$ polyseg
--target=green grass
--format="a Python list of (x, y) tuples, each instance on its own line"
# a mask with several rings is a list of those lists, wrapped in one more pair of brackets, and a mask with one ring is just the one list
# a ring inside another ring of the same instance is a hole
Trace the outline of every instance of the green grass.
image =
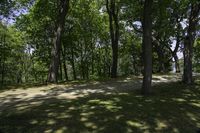
[[(36, 99), (27, 99), (26, 102), (16, 104), (11, 107), (0, 112), (0, 132), (5, 133), (38, 133), (45, 132), (84, 133), (90, 132), (109, 133), (126, 133), (130, 132), (139, 133), (195, 133), (200, 127), (200, 84), (196, 84), (192, 86), (186, 86), (181, 83), (163, 83), (154, 87), (154, 92), (151, 96), (145, 97), (141, 96), (138, 91), (107, 94), (93, 94), (76, 99), (58, 99), (55, 97), (40, 97)], [(38, 101), (42, 102), (31, 107), (30, 104)]]

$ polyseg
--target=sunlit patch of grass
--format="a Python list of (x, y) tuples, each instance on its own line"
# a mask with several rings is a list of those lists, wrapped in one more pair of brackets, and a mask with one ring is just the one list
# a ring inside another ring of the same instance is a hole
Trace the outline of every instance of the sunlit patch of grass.
[(129, 126), (133, 127), (138, 128), (141, 130), (145, 130), (149, 128), (150, 127), (146, 124), (141, 122), (131, 121), (130, 120), (126, 122)]

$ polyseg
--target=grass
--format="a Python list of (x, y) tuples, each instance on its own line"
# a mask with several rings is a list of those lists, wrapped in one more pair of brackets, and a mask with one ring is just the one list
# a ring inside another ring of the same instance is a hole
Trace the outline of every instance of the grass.
[(200, 82), (198, 83), (191, 86), (186, 86), (181, 83), (165, 83), (159, 84), (154, 87), (154, 93), (148, 97), (141, 96), (137, 90), (133, 91), (112, 93), (95, 93), (74, 99), (62, 99), (58, 98), (53, 95), (44, 97), (39, 95), (37, 98), (30, 98), (25, 101), (17, 101), (17, 99), (12, 100), (16, 100), (16, 103), (7, 108), (0, 110), (0, 133), (39, 133), (43, 132), (58, 133), (85, 133), (89, 132), (108, 133), (127, 133), (129, 132), (144, 133), (196, 133), (200, 128)]

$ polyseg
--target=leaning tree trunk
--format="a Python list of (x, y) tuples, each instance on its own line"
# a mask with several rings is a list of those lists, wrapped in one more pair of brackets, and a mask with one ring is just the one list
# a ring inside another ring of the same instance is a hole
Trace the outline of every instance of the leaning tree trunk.
[(118, 17), (119, 9), (120, 8), (116, 7), (116, 3), (115, 0), (110, 0), (110, 3), (109, 0), (106, 0), (106, 6), (109, 17), (109, 24), (111, 40), (112, 48), (112, 61), (111, 74), (111, 78), (116, 78), (117, 76), (117, 72), (118, 56), (118, 49), (119, 33), (119, 22)]
[(61, 0), (58, 2), (59, 14), (58, 12), (56, 27), (54, 35), (53, 44), (51, 55), (52, 56), (49, 70), (48, 79), (49, 82), (57, 82), (58, 78), (58, 73), (60, 58), (61, 41), (62, 32), (64, 27), (65, 22), (65, 18), (69, 7), (69, 0)]
[(175, 65), (176, 73), (180, 73), (180, 69), (179, 60), (177, 54), (179, 47), (180, 43), (180, 39), (178, 34), (177, 36), (177, 39), (176, 46), (173, 52), (171, 49), (171, 52), (174, 59)]
[(200, 2), (197, 4), (192, 4), (191, 7), (191, 11), (189, 19), (189, 26), (187, 32), (187, 36), (185, 37), (184, 48), (184, 69), (183, 78), (183, 82), (187, 84), (191, 84), (193, 83), (192, 72), (192, 66), (193, 50), (193, 44), (195, 39), (196, 33), (196, 26), (198, 23), (198, 15), (200, 11)]
[(175, 65), (176, 73), (180, 73), (180, 69), (179, 60), (177, 54), (174, 55), (174, 59)]
[(152, 20), (151, 16), (153, 0), (145, 0), (144, 6), (143, 17), (143, 21), (142, 25), (143, 29), (143, 45), (142, 43), (143, 49), (143, 63), (144, 67), (143, 80), (142, 90), (142, 94), (147, 95), (151, 92), (152, 74)]
[(174, 51), (172, 51), (172, 55), (174, 59), (175, 63), (176, 73), (180, 73), (180, 69), (179, 60), (177, 53), (179, 49), (181, 40), (180, 38), (180, 34), (181, 24), (180, 22), (182, 19), (179, 20), (177, 17), (177, 22), (178, 26), (177, 29), (178, 31), (176, 35), (176, 45)]

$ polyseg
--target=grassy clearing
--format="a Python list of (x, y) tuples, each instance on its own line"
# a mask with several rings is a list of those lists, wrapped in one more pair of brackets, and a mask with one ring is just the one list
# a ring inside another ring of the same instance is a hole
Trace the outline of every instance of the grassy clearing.
[[(93, 93), (73, 99), (55, 97), (63, 91), (57, 92), (55, 88), (49, 93), (44, 96), (40, 95), (30, 98), (26, 98), (25, 100), (21, 101), (12, 95), (10, 96), (15, 103), (0, 111), (0, 132), (5, 133), (39, 133), (43, 132), (70, 133), (79, 133), (77, 132), (85, 133), (89, 132), (112, 133), (126, 133), (130, 132), (143, 133), (164, 133), (162, 132), (171, 133), (195, 133), (200, 127), (200, 84), (199, 80), (194, 86), (185, 86), (181, 83), (178, 82), (174, 83), (161, 83), (155, 86), (153, 96), (145, 97), (141, 96), (138, 90), (110, 93)], [(0, 100), (5, 100), (2, 96)]]

